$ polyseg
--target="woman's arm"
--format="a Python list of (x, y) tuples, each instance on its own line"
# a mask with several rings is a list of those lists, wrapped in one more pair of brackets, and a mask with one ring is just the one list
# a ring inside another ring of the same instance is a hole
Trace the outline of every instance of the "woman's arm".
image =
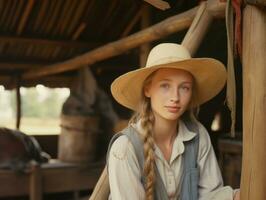
[(214, 199), (221, 200), (236, 200), (238, 199), (234, 199), (234, 190), (230, 187), (228, 186), (224, 187), (222, 178), (219, 166), (210, 140), (209, 135), (206, 129), (200, 124), (199, 123), (200, 131), (200, 141), (199, 145), (198, 166), (200, 171), (199, 188), (199, 199), (206, 200), (216, 200)]
[(145, 200), (145, 194), (143, 186), (141, 182), (141, 175), (139, 165), (135, 154), (133, 145), (130, 142), (127, 136), (120, 136), (113, 144), (110, 151), (108, 163), (108, 168), (111, 197), (112, 200), (137, 200), (135, 199), (141, 200)]

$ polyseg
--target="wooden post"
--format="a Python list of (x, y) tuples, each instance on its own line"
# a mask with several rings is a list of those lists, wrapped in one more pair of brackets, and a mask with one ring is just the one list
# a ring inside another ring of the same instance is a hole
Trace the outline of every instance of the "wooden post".
[(16, 129), (18, 130), (20, 129), (21, 115), (21, 100), (20, 85), (20, 77), (16, 77)]
[[(150, 26), (151, 24), (151, 13), (150, 6), (148, 4), (144, 4), (141, 11), (142, 15), (141, 18), (141, 29), (144, 29)], [(151, 48), (151, 44), (150, 43), (146, 43), (140, 46), (140, 66), (143, 67), (145, 66), (148, 55)]]
[(211, 23), (213, 18), (212, 16), (207, 9), (207, 2), (205, 1), (201, 3), (196, 15), (185, 37), (182, 42), (182, 46), (183, 44), (189, 51), (192, 57), (194, 54), (197, 50), (207, 31), (209, 26)]
[(265, 168), (266, 160), (266, 101), (266, 59), (266, 10), (251, 5), (247, 5), (244, 10), (243, 33), (243, 150), (242, 165), (241, 188), (241, 200), (266, 200), (266, 172)]
[(41, 170), (40, 165), (35, 163), (36, 164), (32, 164), (30, 173), (30, 184), (29, 188), (30, 200), (42, 200), (42, 183)]

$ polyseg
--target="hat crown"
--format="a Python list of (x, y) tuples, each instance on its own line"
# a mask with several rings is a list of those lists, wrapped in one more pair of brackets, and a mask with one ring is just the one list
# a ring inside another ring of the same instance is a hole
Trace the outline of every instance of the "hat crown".
[(144, 67), (152, 67), (150, 66), (165, 64), (178, 61), (186, 60), (191, 58), (191, 56), (188, 50), (183, 46), (178, 44), (170, 43), (163, 43), (154, 47), (150, 52), (147, 59), (146, 66)]

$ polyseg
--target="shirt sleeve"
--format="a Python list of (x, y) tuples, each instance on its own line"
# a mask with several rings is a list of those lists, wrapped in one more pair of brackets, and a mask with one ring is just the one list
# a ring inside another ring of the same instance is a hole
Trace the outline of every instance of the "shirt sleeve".
[(223, 184), (223, 180), (221, 174), (213, 148), (210, 139), (209, 135), (207, 131), (203, 125), (199, 124), (199, 145), (198, 166), (200, 171), (199, 186), (199, 200), (233, 200), (233, 198), (234, 192), (232, 188), (228, 186), (224, 187)]
[(110, 150), (109, 158), (108, 163), (108, 172), (110, 188), (110, 195), (109, 199), (116, 200), (137, 200), (135, 199), (141, 200), (145, 200), (145, 194), (143, 186), (141, 182), (141, 176), (139, 164), (134, 151), (134, 147), (126, 136), (120, 136), (113, 144)]

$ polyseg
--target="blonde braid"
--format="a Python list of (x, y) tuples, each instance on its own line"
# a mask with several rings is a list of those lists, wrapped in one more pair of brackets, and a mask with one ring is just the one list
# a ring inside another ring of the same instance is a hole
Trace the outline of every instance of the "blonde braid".
[(136, 123), (140, 120), (142, 129), (143, 131), (142, 133), (143, 137), (144, 159), (145, 157), (143, 173), (145, 177), (145, 200), (153, 200), (154, 198), (154, 185), (156, 177), (155, 172), (155, 165), (154, 140), (152, 132), (153, 132), (154, 118), (154, 116), (151, 108), (150, 99), (145, 96), (144, 93), (144, 87), (150, 84), (153, 76), (154, 76), (155, 72), (151, 73), (146, 79), (143, 84), (142, 98), (140, 104), (140, 110), (134, 114), (130, 120), (130, 123)]
[(154, 192), (155, 172), (155, 168), (154, 170), (155, 164), (154, 143), (154, 141), (152, 133), (154, 120), (154, 116), (151, 110), (150, 106), (150, 102), (146, 100), (147, 101), (144, 101), (142, 110), (141, 115), (141, 125), (143, 129), (143, 133), (144, 151), (144, 155), (145, 159), (144, 164), (144, 175), (146, 179), (145, 189), (146, 191), (146, 200), (153, 200), (154, 198)]

